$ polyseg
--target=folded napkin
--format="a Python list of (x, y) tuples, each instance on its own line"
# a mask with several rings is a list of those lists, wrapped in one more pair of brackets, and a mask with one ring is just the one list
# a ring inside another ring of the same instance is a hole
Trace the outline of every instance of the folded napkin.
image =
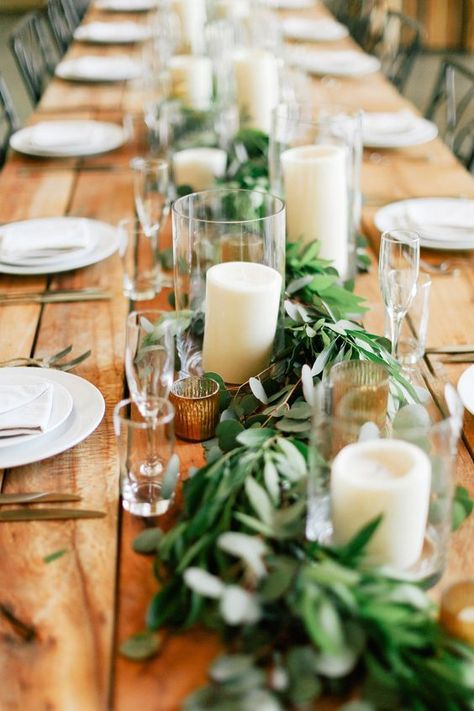
[(348, 32), (345, 26), (329, 18), (325, 18), (314, 20), (292, 16), (284, 18), (282, 25), (284, 35), (290, 38), (304, 40), (327, 41), (341, 39), (347, 36)]
[(157, 0), (100, 0), (96, 4), (99, 9), (108, 9), (116, 11), (142, 11), (154, 8), (157, 4)]
[(78, 28), (75, 33), (76, 38), (80, 39), (82, 38), (93, 39), (96, 41), (134, 41), (140, 39), (144, 39), (150, 35), (150, 30), (146, 27), (137, 23), (129, 21), (122, 21), (120, 22), (93, 22)]
[(0, 229), (0, 261), (11, 264), (34, 265), (81, 253), (90, 249), (94, 245), (87, 221), (78, 220), (66, 227), (60, 222), (56, 223), (47, 221), (43, 225), (38, 220), (33, 224), (23, 224), (20, 229), (17, 223), (14, 228), (4, 227)]
[(52, 150), (62, 150), (89, 145), (95, 134), (94, 125), (89, 125), (85, 122), (55, 122), (42, 122), (32, 127), (28, 139), (31, 145), (37, 148)]
[(375, 71), (380, 67), (380, 62), (374, 57), (363, 53), (350, 50), (329, 50), (317, 52), (301, 48), (296, 48), (288, 54), (290, 60), (309, 72), (329, 74), (337, 74), (349, 76), (354, 76)]
[(266, 0), (266, 3), (268, 6), (280, 9), (304, 9), (313, 7), (316, 4), (317, 0)]
[(141, 75), (141, 64), (126, 57), (85, 56), (67, 63), (76, 75), (86, 78), (90, 78), (98, 80), (105, 79), (125, 80), (135, 78)]
[(417, 116), (410, 111), (406, 110), (395, 112), (372, 112), (363, 114), (362, 123), (363, 133), (372, 136), (376, 134), (383, 136), (406, 132), (414, 128), (419, 120)]
[(407, 205), (400, 217), (400, 227), (418, 231), (426, 238), (447, 240), (474, 239), (474, 201), (464, 201), (457, 205), (450, 203), (448, 207), (443, 201), (430, 201), (429, 203), (414, 205)]
[(0, 385), (0, 437), (4, 438), (27, 434), (36, 434), (46, 431), (50, 417), (53, 398), (53, 385), (47, 381), (39, 379), (26, 385)]

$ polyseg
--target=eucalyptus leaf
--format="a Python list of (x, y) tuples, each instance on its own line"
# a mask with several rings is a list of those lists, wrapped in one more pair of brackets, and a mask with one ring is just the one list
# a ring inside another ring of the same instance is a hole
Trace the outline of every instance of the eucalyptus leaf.
[(135, 552), (143, 554), (147, 554), (156, 553), (163, 536), (163, 531), (159, 528), (148, 528), (141, 532), (134, 540), (132, 546)]
[(221, 580), (215, 576), (200, 568), (187, 568), (184, 572), (183, 578), (187, 586), (202, 596), (213, 598), (220, 598), (223, 594), (225, 587)]
[(160, 494), (162, 498), (166, 500), (171, 499), (175, 491), (178, 479), (180, 468), (180, 463), (179, 456), (175, 453), (171, 456), (164, 473), (162, 485)]
[(264, 404), (268, 404), (268, 398), (265, 392), (265, 390), (262, 384), (258, 378), (253, 377), (249, 379), (249, 386), (253, 394), (258, 400)]
[(151, 658), (159, 652), (162, 642), (161, 634), (147, 630), (146, 631), (135, 634), (122, 643), (119, 648), (120, 654), (128, 659), (136, 661), (142, 661)]
[(260, 608), (256, 596), (236, 585), (230, 585), (225, 587), (220, 600), (220, 611), (222, 616), (226, 623), (232, 626), (246, 624), (252, 624), (256, 623), (260, 616)]

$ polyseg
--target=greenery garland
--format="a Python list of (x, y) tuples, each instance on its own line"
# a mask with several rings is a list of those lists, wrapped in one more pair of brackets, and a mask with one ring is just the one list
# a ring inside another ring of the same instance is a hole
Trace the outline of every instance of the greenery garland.
[[(399, 404), (416, 399), (416, 394), (403, 377), (385, 339), (366, 332), (355, 319), (364, 312), (363, 301), (337, 282), (338, 273), (318, 256), (316, 243), (308, 247), (289, 246), (287, 256), (287, 283), (282, 347), (269, 368), (231, 396), (217, 374), (208, 374), (220, 382), (222, 413), (216, 439), (206, 444), (208, 462), (184, 481), (182, 513), (172, 530), (146, 529), (134, 542), (136, 552), (155, 555), (154, 571), (161, 588), (148, 606), (147, 630), (125, 641), (120, 651), (131, 658), (143, 659), (159, 651), (160, 629), (184, 630), (198, 623), (222, 635), (229, 652), (210, 665), (210, 685), (194, 693), (185, 703), (186, 711), (271, 711), (306, 706), (326, 692), (344, 697), (356, 687), (364, 700), (345, 704), (344, 711), (369, 711), (373, 709), (403, 709), (413, 711), (459, 711), (474, 709), (474, 649), (451, 638), (436, 622), (435, 608), (419, 587), (388, 578), (379, 571), (366, 569), (362, 562), (364, 547), (380, 521), (373, 521), (345, 547), (328, 547), (307, 541), (304, 530), (310, 403), (313, 382), (333, 363), (346, 359), (366, 359), (385, 364), (391, 374), (392, 394)], [(457, 525), (471, 511), (472, 503), (464, 489), (457, 496)], [(247, 164), (234, 171), (239, 183), (266, 178)]]

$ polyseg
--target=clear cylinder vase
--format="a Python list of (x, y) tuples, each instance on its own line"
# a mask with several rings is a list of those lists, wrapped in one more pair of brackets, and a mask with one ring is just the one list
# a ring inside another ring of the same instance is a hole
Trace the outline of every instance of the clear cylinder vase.
[(339, 107), (319, 108), (304, 104), (281, 104), (274, 110), (269, 151), (269, 173), (272, 192), (284, 198), (286, 202), (287, 226), (287, 239), (292, 242), (300, 240), (307, 244), (317, 239), (320, 243), (320, 256), (331, 261), (343, 280), (353, 279), (356, 269), (356, 237), (360, 222), (361, 206), (360, 177), (362, 146), (360, 113)]

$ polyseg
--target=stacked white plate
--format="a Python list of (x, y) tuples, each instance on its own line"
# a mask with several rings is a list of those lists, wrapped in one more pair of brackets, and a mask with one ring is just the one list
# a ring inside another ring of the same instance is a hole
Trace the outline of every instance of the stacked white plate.
[(282, 19), (282, 27), (283, 35), (287, 38), (302, 41), (313, 41), (318, 42), (335, 41), (340, 40), (348, 36), (348, 30), (344, 25), (329, 18), (315, 19), (302, 18), (297, 16), (290, 16)]
[(100, 44), (116, 44), (141, 42), (149, 38), (151, 34), (151, 29), (144, 25), (129, 21), (124, 21), (120, 22), (92, 22), (78, 27), (74, 33), (74, 40), (82, 41)]
[(420, 235), (420, 242), (423, 247), (440, 250), (465, 250), (474, 249), (474, 199), (448, 198), (416, 198), (392, 203), (380, 209), (375, 216), (375, 223), (380, 232), (397, 229), (407, 229), (417, 231)]
[(308, 9), (313, 7), (317, 4), (317, 0), (265, 0), (265, 4), (270, 7), (277, 9), (285, 10), (302, 9)]
[(157, 0), (98, 0), (95, 4), (96, 8), (101, 10), (115, 12), (144, 12), (149, 11), (157, 7)]
[(474, 365), (472, 365), (463, 373), (458, 382), (458, 386), (457, 387), (459, 395), (465, 407), (470, 413), (474, 414)]
[(72, 374), (52, 369), (22, 368), (0, 368), (0, 385), (10, 385), (27, 386), (44, 382), (52, 386), (52, 406), (45, 432), (5, 437), (0, 438), (0, 469), (21, 466), (53, 456), (70, 448), (82, 441), (97, 428), (103, 417), (105, 409), (104, 399), (98, 389), (86, 380)]
[(11, 223), (0, 227), (0, 273), (24, 275), (34, 275), (67, 271), (87, 266), (102, 261), (118, 250), (118, 236), (115, 227), (99, 221), (72, 217), (56, 217), (54, 218), (43, 218)]
[(26, 127), (11, 135), (10, 146), (17, 151), (39, 157), (51, 157), (55, 158), (87, 156), (114, 150), (125, 143), (126, 137), (123, 128), (115, 124), (88, 120), (62, 120), (58, 121), (44, 121), (33, 126)]
[(351, 50), (329, 51), (331, 50), (317, 51), (299, 47), (290, 49), (288, 53), (288, 58), (291, 63), (312, 74), (319, 75), (328, 75), (344, 77), (357, 77), (372, 73), (380, 69), (380, 63), (377, 58), (363, 53)]
[(365, 146), (373, 148), (400, 148), (418, 145), (433, 140), (438, 134), (437, 126), (432, 122), (419, 117), (407, 109), (397, 112), (367, 112), (363, 114), (362, 125), (363, 142)]
[(55, 75), (63, 79), (75, 81), (98, 82), (106, 82), (123, 81), (138, 78), (142, 72), (142, 65), (138, 62), (126, 57), (83, 56), (78, 58), (62, 61), (56, 68)]

